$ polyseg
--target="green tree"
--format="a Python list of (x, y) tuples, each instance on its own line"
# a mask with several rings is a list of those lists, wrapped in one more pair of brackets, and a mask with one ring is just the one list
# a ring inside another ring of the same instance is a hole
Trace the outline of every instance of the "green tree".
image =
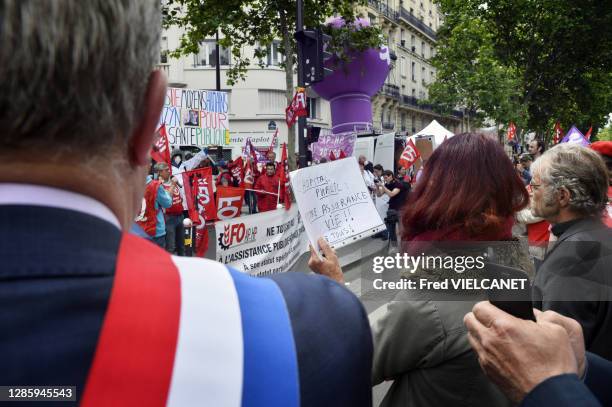
[(508, 123), (512, 120), (520, 130), (526, 123), (526, 113), (521, 101), (522, 90), (517, 70), (500, 63), (496, 56), (489, 22), (481, 18), (476, 2), (472, 1), (459, 2), (453, 1), (439, 1), (441, 10), (445, 16), (445, 22), (438, 32), (438, 40), (436, 54), (431, 61), (436, 69), (436, 81), (429, 86), (430, 101), (444, 107), (447, 112), (457, 106), (464, 108), (467, 112), (475, 112), (477, 116), (469, 118), (479, 126), (485, 117), (492, 119), (500, 123)]
[[(438, 0), (446, 21), (440, 31), (440, 48), (434, 64), (443, 71), (442, 80), (453, 73), (444, 74), (444, 64), (459, 64), (463, 72), (448, 88), (463, 97), (462, 92), (471, 92), (475, 106), (487, 116), (501, 122), (507, 122), (506, 116), (523, 126), (549, 138), (553, 123), (558, 119), (566, 130), (574, 123), (582, 129), (601, 127), (608, 112), (612, 111), (612, 52), (612, 9), (610, 2), (594, 0), (577, 1), (571, 0), (498, 0), (494, 2), (479, 0)], [(500, 98), (509, 98), (508, 106)], [(464, 101), (456, 97), (457, 105)], [(438, 98), (436, 87), (433, 94)]]
[[(223, 34), (220, 44), (230, 50), (232, 57), (232, 64), (227, 73), (228, 85), (232, 85), (238, 81), (246, 78), (248, 68), (254, 61), (262, 66), (267, 54), (267, 48), (276, 39), (281, 39), (281, 50), (285, 57), (284, 68), (285, 72), (287, 105), (291, 102), (295, 86), (293, 78), (296, 60), (296, 43), (293, 37), (296, 27), (296, 12), (297, 6), (295, 0), (168, 0), (164, 8), (164, 23), (166, 27), (173, 25), (183, 29), (185, 33), (181, 39), (179, 48), (170, 54), (175, 57), (197, 53), (201, 42), (205, 39), (213, 37), (218, 30)], [(357, 4), (365, 4), (365, 0), (350, 1), (346, 0), (304, 0), (304, 24), (308, 27), (318, 26), (328, 17), (335, 14), (343, 16), (349, 21), (353, 20)], [(288, 147), (289, 152), (295, 151), (293, 126), (289, 128)], [(259, 45), (253, 55), (245, 55), (244, 46), (253, 47)], [(289, 154), (290, 168), (295, 168), (293, 153)]]

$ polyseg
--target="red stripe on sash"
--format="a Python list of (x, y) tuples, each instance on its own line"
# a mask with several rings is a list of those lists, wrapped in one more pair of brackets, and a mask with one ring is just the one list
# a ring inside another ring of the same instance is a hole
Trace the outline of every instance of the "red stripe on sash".
[(142, 239), (124, 233), (119, 250), (116, 272), (111, 296), (82, 401), (82, 406), (165, 406), (171, 382), (180, 318), (180, 277), (176, 267), (167, 253)]

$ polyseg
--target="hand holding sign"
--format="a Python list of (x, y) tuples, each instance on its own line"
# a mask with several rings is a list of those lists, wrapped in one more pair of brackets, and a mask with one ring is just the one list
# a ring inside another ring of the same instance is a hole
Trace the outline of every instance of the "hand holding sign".
[(309, 268), (316, 273), (330, 278), (338, 283), (343, 284), (344, 280), (343, 274), (340, 266), (338, 258), (334, 249), (330, 247), (326, 240), (323, 238), (319, 238), (317, 242), (324, 257), (319, 257), (316, 250), (310, 244), (310, 249), (311, 255), (308, 264)]

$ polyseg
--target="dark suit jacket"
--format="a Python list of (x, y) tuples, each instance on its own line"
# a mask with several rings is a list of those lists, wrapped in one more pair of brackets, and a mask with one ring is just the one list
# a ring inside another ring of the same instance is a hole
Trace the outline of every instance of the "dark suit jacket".
[(579, 321), (583, 328), (587, 350), (608, 359), (612, 359), (612, 297), (612, 229), (607, 228), (599, 219), (588, 218), (574, 224), (560, 236), (555, 245), (551, 248), (535, 276), (533, 291), (534, 306), (543, 310), (553, 310)]
[[(121, 232), (109, 223), (82, 213), (54, 208), (19, 206), (0, 206), (0, 362), (0, 385), (77, 385), (77, 397), (81, 396), (93, 357), (112, 287)], [(282, 291), (289, 311), (298, 360), (300, 395), (302, 406), (371, 406), (371, 383), (372, 343), (367, 316), (357, 298), (344, 288), (324, 277), (306, 275), (302, 273), (289, 273), (272, 277)]]
[(587, 361), (588, 361), (587, 372), (584, 382), (579, 379), (576, 375), (567, 374), (553, 377), (543, 382), (534, 388), (525, 398), (522, 402), (520, 406), (527, 407), (553, 406), (558, 407), (582, 406), (586, 407), (597, 406), (612, 406), (612, 389), (610, 386), (612, 382), (612, 362), (601, 358), (593, 354), (587, 353)]

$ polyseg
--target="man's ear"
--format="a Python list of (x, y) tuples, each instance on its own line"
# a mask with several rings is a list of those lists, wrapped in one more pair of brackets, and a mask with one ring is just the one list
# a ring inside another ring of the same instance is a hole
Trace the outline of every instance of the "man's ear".
[(165, 75), (160, 71), (153, 71), (150, 75), (143, 103), (144, 107), (141, 115), (132, 133), (129, 143), (129, 152), (130, 164), (134, 166), (146, 166), (150, 164), (151, 159), (149, 154), (154, 141), (154, 134), (159, 121), (160, 116), (166, 94), (167, 82)]
[(558, 198), (560, 207), (567, 207), (569, 204), (571, 198), (571, 194), (569, 190), (565, 187), (561, 187), (555, 192), (558, 194)]

